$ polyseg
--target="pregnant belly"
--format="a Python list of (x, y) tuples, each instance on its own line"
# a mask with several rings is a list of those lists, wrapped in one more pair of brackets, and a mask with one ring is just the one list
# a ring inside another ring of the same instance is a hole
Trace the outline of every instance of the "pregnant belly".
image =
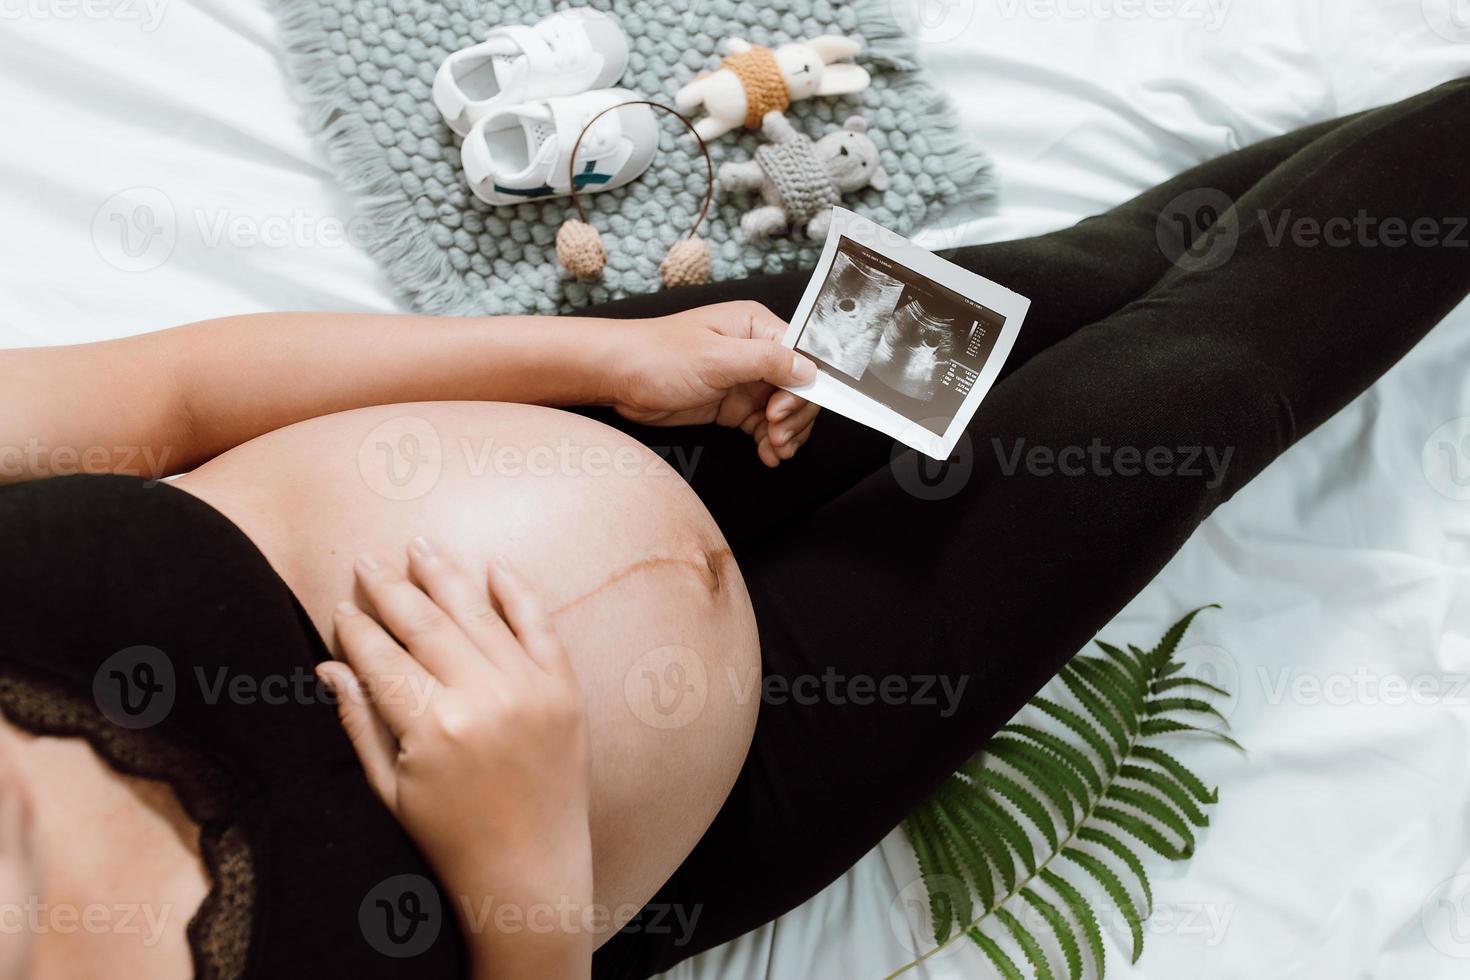
[(657, 456), (614, 429), (563, 411), (505, 404), (456, 402), (387, 406), (322, 417), (266, 435), (217, 458), (176, 483), (226, 514), (255, 542), (295, 592), (333, 650), (331, 612), (337, 601), (354, 596), (352, 562), (363, 551), (406, 568), (405, 547), (416, 534), (428, 537), (469, 571), (480, 574), (493, 556), (507, 555), (545, 597), (586, 692), (593, 745), (593, 837), (597, 899), (620, 923), (648, 898), (692, 849), (732, 787), (754, 732), (760, 664), (753, 614), (738, 567), (713, 520), (680, 476)]

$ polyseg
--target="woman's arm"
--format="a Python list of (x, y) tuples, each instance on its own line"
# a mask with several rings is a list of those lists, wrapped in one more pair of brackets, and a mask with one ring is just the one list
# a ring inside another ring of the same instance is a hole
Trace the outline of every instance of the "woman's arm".
[[(532, 317), (466, 318), (309, 313), (252, 315), (219, 319), (103, 343), (0, 352), (0, 388), (6, 403), (0, 415), (0, 483), (80, 472), (119, 472), (156, 478), (182, 472), (258, 435), (305, 419), (364, 406), (426, 400), (488, 400), (552, 405), (611, 404), (653, 422), (723, 421), (755, 434), (774, 385), (800, 382), (788, 351), (775, 349), (784, 323), (756, 304), (730, 303), (651, 320)], [(789, 443), (773, 430), (761, 455), (773, 466)]]
[(601, 336), (586, 320), (521, 317), (466, 319), (344, 314), (265, 314), (218, 319), (103, 343), (0, 352), (0, 390), (10, 404), (0, 420), (0, 482), (80, 471), (130, 471), (155, 478), (183, 471), (256, 436), (307, 418), (369, 405), (403, 401), (475, 399), (571, 405), (594, 397)]

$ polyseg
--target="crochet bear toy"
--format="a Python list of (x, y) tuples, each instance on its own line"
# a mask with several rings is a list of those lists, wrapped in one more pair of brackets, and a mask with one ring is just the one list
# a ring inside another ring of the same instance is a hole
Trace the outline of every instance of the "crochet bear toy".
[(851, 94), (865, 89), (871, 83), (868, 71), (854, 64), (833, 64), (856, 55), (862, 49), (859, 41), (836, 35), (823, 35), (807, 41), (782, 44), (774, 49), (753, 45), (736, 37), (727, 40), (728, 55), (716, 71), (700, 75), (677, 91), (674, 104), (685, 115), (702, 106), (707, 114), (694, 122), (697, 133), (708, 142), (742, 126), (758, 128), (769, 111), (784, 111), (791, 102), (812, 97)]
[(866, 134), (866, 123), (861, 116), (850, 117), (841, 129), (814, 140), (796, 130), (780, 111), (768, 111), (762, 122), (762, 135), (768, 142), (757, 149), (753, 161), (723, 163), (719, 171), (720, 186), (727, 191), (759, 191), (765, 203), (743, 215), (740, 226), (748, 239), (763, 240), (792, 227), (803, 227), (812, 239), (825, 237), (831, 221), (831, 207), (839, 202), (842, 194), (872, 187), (882, 192), (888, 185), (888, 176), (881, 165), (878, 148)]

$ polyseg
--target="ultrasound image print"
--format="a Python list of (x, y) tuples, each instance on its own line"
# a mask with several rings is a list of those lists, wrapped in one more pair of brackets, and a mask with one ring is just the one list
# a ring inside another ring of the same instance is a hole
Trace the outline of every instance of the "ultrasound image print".
[(819, 369), (841, 377), (858, 392), (930, 431), (943, 434), (978, 378), (1006, 320), (1003, 316), (858, 241), (842, 236), (795, 346), (818, 362)]
[(928, 401), (934, 397), (942, 380), (950, 370), (961, 328), (954, 320), (928, 311), (917, 297), (904, 304), (889, 323), (868, 366), (874, 377), (896, 391), (911, 398)]
[(890, 324), (904, 289), (904, 284), (858, 256), (842, 250), (835, 255), (827, 282), (814, 305), (812, 314), (797, 346), (834, 369), (856, 380), (861, 380), (877, 347)]

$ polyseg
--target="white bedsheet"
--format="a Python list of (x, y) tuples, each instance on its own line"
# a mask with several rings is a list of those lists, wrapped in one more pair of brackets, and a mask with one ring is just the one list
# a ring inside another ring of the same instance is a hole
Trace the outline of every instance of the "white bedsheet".
[[(1110, 928), (1109, 976), (1124, 978), (1451, 978), (1470, 970), (1470, 601), (1470, 485), (1470, 428), (1452, 424), (1470, 413), (1470, 315), (1464, 307), (1365, 396), (1277, 463), (1205, 524), (1159, 578), (1104, 632), (1117, 640), (1148, 642), (1184, 608), (1212, 600), (1226, 607), (1202, 619), (1187, 644), (1222, 668), (1239, 693), (1231, 719), (1251, 755), (1187, 745), (1179, 753), (1222, 789), (1222, 801), (1192, 863), (1153, 869), (1158, 909), (1140, 965), (1123, 962), (1120, 928)], [(351, 214), (282, 77), (271, 17), (251, 0), (0, 0), (0, 217), (0, 346), (114, 337), (192, 319), (270, 309), (394, 310), (393, 291), (373, 262), (351, 242)], [(1470, 18), (1454, 21), (1449, 0), (1087, 0), (952, 0), (926, 18), (924, 59), (961, 99), (963, 122), (995, 156), (1005, 190), (998, 204), (955, 215), (929, 232), (935, 246), (1040, 233), (1104, 208), (1197, 161), (1305, 123), (1391, 100), (1470, 70)], [(914, 955), (901, 911), (916, 874), (906, 846), (895, 835), (802, 909), (673, 973), (700, 978), (879, 978)], [(960, 944), (911, 976), (988, 976), (977, 951)]]

